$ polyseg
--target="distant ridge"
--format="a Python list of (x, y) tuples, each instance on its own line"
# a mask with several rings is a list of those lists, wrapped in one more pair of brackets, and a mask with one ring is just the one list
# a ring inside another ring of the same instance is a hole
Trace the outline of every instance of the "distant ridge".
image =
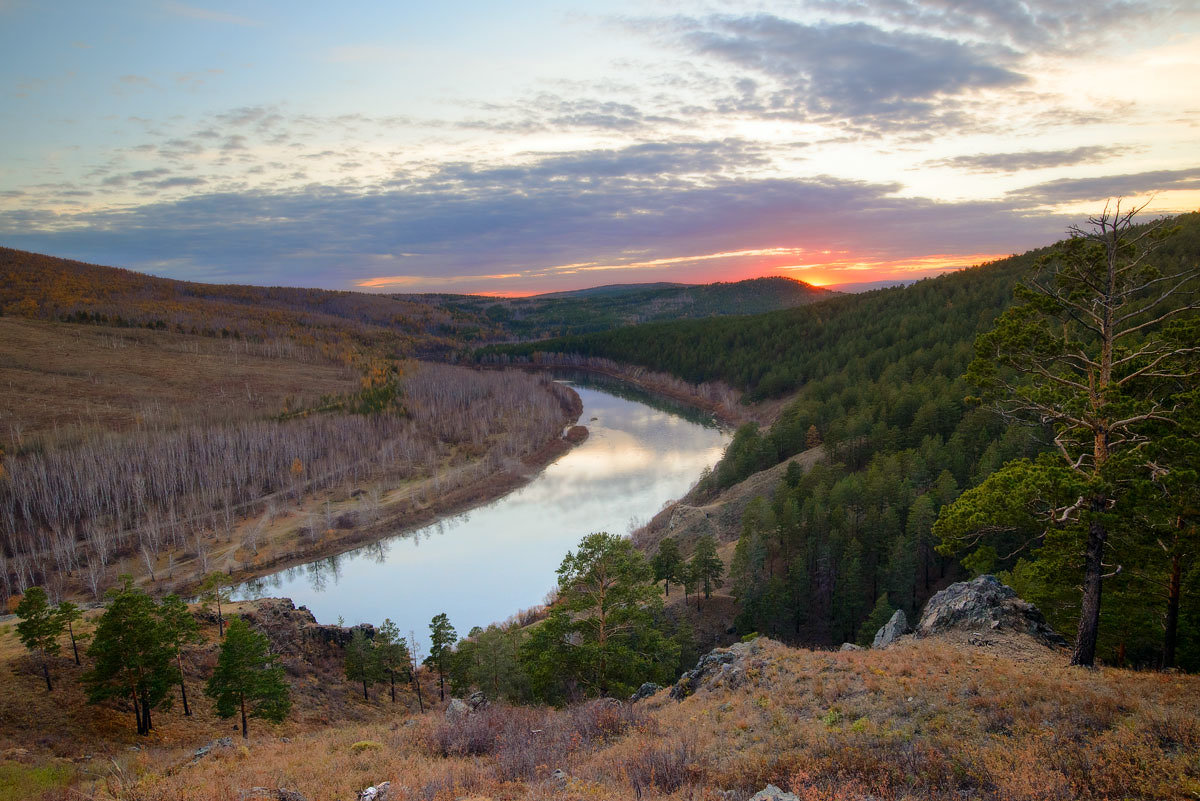
[(455, 313), (483, 316), (501, 324), (517, 339), (538, 339), (547, 337), (600, 332), (638, 323), (755, 314), (802, 306), (839, 294), (788, 277), (774, 276), (729, 282), (695, 285), (673, 283), (619, 284), (532, 296), (511, 298), (464, 295), (397, 295), (398, 298), (417, 299), (437, 305)]

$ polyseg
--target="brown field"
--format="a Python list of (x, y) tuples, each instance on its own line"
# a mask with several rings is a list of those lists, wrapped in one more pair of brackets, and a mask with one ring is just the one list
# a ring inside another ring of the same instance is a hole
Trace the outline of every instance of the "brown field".
[[(365, 704), (348, 683), (328, 673), (304, 678), (294, 718), (280, 727), (252, 724), (250, 740), (192, 762), (192, 749), (232, 729), (203, 716), (185, 722), (176, 712), (159, 713), (164, 727), (135, 751), (131, 722), (104, 712), (92, 719), (69, 692), (52, 704), (32, 671), (14, 670), (12, 636), (0, 635), (4, 666), (4, 737), (31, 750), (8, 758), (27, 773), (59, 764), (72, 772), (44, 797), (234, 801), (252, 787), (290, 788), (310, 799), (352, 799), (366, 786), (390, 780), (397, 799), (615, 799), (646, 798), (743, 801), (770, 782), (808, 800), (1022, 799), (1194, 799), (1200, 791), (1200, 678), (1183, 675), (1069, 668), (1067, 657), (1016, 635), (990, 634), (982, 642), (965, 634), (902, 642), (885, 651), (843, 653), (794, 649), (766, 641), (748, 663), (744, 683), (704, 689), (681, 703), (661, 694), (635, 705), (594, 702), (562, 710), (498, 706), (451, 724), (438, 709), (419, 716), (409, 704), (392, 706), (380, 690)], [(88, 751), (99, 729), (115, 738), (108, 751)]]
[(127, 431), (138, 426), (227, 421), (278, 414), (288, 399), (315, 400), (323, 395), (350, 392), (358, 389), (359, 372), (321, 357), (317, 350), (284, 343), (255, 344), (242, 340), (225, 340), (142, 329), (114, 328), (0, 317), (0, 446), (11, 453), (36, 443), (61, 444), (98, 432)]

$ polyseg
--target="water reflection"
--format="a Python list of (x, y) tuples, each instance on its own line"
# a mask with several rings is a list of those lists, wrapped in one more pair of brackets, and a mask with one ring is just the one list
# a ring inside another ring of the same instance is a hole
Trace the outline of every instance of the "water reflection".
[(310, 608), (320, 622), (379, 622), (390, 616), (403, 631), (425, 632), (431, 616), (444, 610), (461, 633), (540, 603), (555, 581), (555, 571), (564, 554), (590, 531), (628, 532), (631, 521), (648, 521), (669, 500), (683, 495), (705, 467), (715, 464), (729, 438), (708, 416), (693, 413), (691, 421), (680, 416), (673, 405), (654, 409), (637, 394), (574, 383), (585, 405), (580, 421), (589, 427), (590, 438), (543, 471), (528, 485), (491, 504), (402, 535), (377, 542), (347, 553), (281, 571), (237, 588), (235, 598), (281, 595)]

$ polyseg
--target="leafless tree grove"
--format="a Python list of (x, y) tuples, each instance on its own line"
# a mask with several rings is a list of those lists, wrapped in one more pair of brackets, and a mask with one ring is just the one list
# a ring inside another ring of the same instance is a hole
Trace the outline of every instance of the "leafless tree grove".
[(176, 428), (147, 427), (129, 434), (101, 436), (67, 447), (5, 459), (0, 487), (0, 599), (23, 592), (28, 586), (43, 585), (58, 595), (71, 577), (97, 595), (105, 589), (108, 566), (116, 559), (131, 556), (142, 559), (151, 573), (163, 549), (185, 549), (205, 563), (211, 539), (228, 538), (236, 521), (251, 515), (270, 516), (276, 503), (340, 483), (355, 483), (374, 476), (398, 480), (431, 473), (453, 456), (472, 456), (491, 468), (538, 448), (562, 430), (571, 403), (566, 389), (544, 377), (515, 371), (476, 371), (443, 364), (409, 365), (402, 380), (401, 397), (406, 414), (316, 415), (281, 422), (270, 420)]

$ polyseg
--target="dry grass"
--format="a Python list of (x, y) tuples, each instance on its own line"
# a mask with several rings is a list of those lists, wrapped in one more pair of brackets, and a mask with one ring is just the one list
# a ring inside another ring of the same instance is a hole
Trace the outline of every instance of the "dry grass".
[(265, 347), (238, 340), (223, 340), (156, 331), (89, 326), (1, 317), (0, 332), (0, 446), (11, 453), (39, 442), (63, 444), (97, 432), (128, 431), (139, 425), (229, 421), (280, 413), (286, 399), (311, 399), (358, 390), (359, 374), (353, 370), (316, 357), (314, 349), (274, 345), (289, 351), (275, 358), (264, 354)]
[[(494, 707), (456, 724), (447, 723), (439, 712), (331, 726), (292, 725), (290, 743), (261, 726), (245, 752), (230, 748), (191, 765), (189, 743), (122, 754), (101, 783), (80, 783), (76, 789), (99, 798), (231, 800), (251, 786), (295, 788), (310, 799), (351, 799), (362, 787), (388, 780), (404, 799), (494, 798), (499, 799), (744, 799), (770, 782), (808, 799), (1114, 799), (1118, 798), (1195, 799), (1200, 791), (1200, 678), (1113, 670), (1084, 671), (1068, 667), (1066, 657), (1013, 637), (996, 636), (983, 648), (964, 639), (908, 642), (883, 652), (819, 653), (768, 643), (749, 665), (746, 683), (735, 689), (705, 690), (678, 704), (662, 693), (634, 707), (602, 702), (565, 710)], [(566, 771), (565, 784), (553, 776), (555, 769)]]

